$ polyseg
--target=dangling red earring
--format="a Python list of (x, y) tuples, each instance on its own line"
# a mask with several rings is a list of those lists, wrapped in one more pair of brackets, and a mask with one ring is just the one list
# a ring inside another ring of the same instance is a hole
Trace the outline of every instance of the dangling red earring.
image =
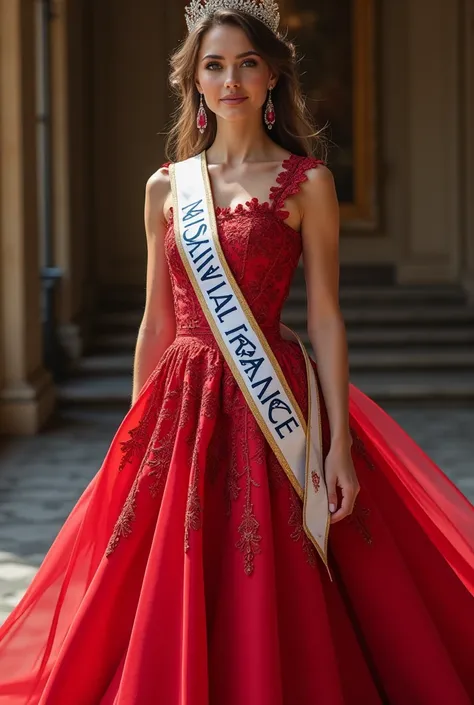
[(196, 123), (199, 131), (202, 135), (204, 133), (208, 125), (208, 120), (206, 111), (203, 102), (203, 96), (201, 93), (200, 98), (200, 105), (198, 110)]
[(264, 117), (267, 128), (270, 130), (272, 129), (276, 121), (275, 108), (272, 99), (272, 88), (269, 89), (269, 94), (265, 110)]

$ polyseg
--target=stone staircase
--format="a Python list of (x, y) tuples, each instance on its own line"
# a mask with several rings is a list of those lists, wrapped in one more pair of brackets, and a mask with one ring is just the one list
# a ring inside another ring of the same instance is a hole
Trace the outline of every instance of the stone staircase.
[[(346, 323), (350, 356), (351, 381), (378, 402), (448, 400), (459, 402), (474, 400), (474, 307), (469, 307), (462, 289), (456, 286), (342, 286), (341, 291), (341, 305)], [(96, 320), (94, 345), (81, 362), (75, 374), (58, 390), (63, 403), (101, 404), (127, 406), (130, 402), (132, 379), (133, 350), (141, 317), (143, 291), (123, 291), (106, 300)], [(302, 274), (298, 269), (282, 319), (309, 344), (306, 332), (306, 295)]]

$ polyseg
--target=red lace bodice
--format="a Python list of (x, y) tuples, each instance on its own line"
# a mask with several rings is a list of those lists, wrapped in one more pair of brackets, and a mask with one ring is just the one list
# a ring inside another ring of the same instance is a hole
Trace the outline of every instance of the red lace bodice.
[[(281, 311), (288, 294), (293, 273), (301, 254), (302, 247), (300, 235), (285, 222), (289, 215), (285, 208), (285, 199), (297, 193), (301, 185), (307, 178), (307, 171), (322, 163), (315, 158), (292, 155), (283, 163), (275, 185), (271, 188), (268, 201), (262, 202), (255, 198), (234, 208), (215, 208), (221, 245), (228, 263), (244, 296), (262, 329), (278, 332)], [(200, 306), (181, 260), (175, 241), (171, 217), (166, 236), (166, 250), (172, 283), (178, 335), (210, 329)]]

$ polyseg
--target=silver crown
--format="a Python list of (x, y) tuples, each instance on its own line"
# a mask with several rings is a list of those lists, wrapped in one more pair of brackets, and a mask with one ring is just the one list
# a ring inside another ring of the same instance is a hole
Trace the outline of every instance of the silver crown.
[(216, 11), (221, 9), (236, 10), (245, 13), (254, 17), (262, 22), (276, 34), (278, 31), (280, 20), (280, 16), (278, 4), (272, 0), (262, 0), (258, 2), (254, 0), (191, 0), (190, 4), (185, 9), (186, 21), (189, 32), (191, 32), (198, 22), (204, 17), (210, 16)]

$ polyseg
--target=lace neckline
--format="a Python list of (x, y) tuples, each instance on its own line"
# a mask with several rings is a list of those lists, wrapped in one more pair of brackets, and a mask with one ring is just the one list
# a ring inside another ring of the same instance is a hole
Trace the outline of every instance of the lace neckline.
[(291, 167), (305, 158), (291, 153), (281, 164), (275, 183), (270, 189), (267, 201), (262, 201), (255, 196), (244, 203), (240, 203), (234, 206), (215, 206), (215, 212), (217, 217), (225, 217), (261, 210), (268, 211), (278, 209), (278, 197), (287, 183), (288, 175), (291, 171)]
[[(230, 220), (236, 216), (269, 215), (274, 217), (293, 233), (299, 233), (286, 222), (291, 214), (284, 207), (287, 199), (299, 191), (303, 182), (307, 180), (307, 171), (325, 162), (311, 156), (301, 156), (290, 153), (289, 157), (283, 160), (274, 185), (270, 188), (268, 200), (262, 201), (255, 196), (244, 203), (240, 203), (234, 206), (215, 206), (215, 217), (220, 221)], [(168, 224), (171, 225), (173, 218), (173, 207), (170, 207)]]

